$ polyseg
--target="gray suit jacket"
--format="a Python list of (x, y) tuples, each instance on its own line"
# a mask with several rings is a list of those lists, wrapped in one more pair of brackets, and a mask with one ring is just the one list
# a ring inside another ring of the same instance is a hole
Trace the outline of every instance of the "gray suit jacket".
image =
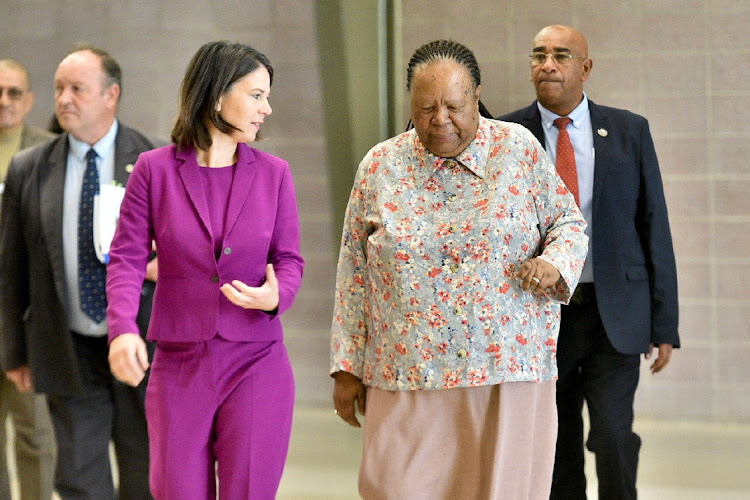
[(40, 128), (28, 125), (24, 125), (24, 130), (23, 128), (19, 151), (50, 139), (56, 137), (56, 134)]
[[(0, 364), (5, 371), (29, 364), (36, 392), (72, 396), (81, 393), (82, 383), (66, 315), (66, 298), (62, 235), (63, 194), (68, 152), (68, 133), (63, 133), (55, 139), (42, 143), (18, 153), (12, 159), (6, 179), (0, 226)], [(129, 166), (133, 164), (141, 152), (152, 149), (158, 145), (139, 132), (120, 124), (115, 142), (115, 179), (123, 184), (127, 182)]]
[[(40, 128), (27, 125), (24, 125), (21, 136), (21, 140), (18, 151), (19, 151), (56, 137), (56, 134), (52, 133)], [(0, 182), (4, 182), (4, 179), (0, 179)]]

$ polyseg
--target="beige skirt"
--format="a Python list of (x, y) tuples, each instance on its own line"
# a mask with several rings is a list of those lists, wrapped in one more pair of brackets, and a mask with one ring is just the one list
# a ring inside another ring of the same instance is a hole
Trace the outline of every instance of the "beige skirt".
[(555, 381), (538, 382), (514, 382), (491, 386), (429, 391), (386, 391), (369, 388), (367, 393), (363, 451), (359, 479), (359, 493), (366, 500), (513, 499), (549, 499), (557, 433), (557, 415), (555, 397)]

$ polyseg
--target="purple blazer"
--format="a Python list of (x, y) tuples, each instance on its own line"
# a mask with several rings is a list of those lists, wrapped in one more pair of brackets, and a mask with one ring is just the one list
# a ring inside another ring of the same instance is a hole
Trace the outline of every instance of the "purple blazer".
[[(299, 221), (294, 186), (287, 161), (239, 143), (237, 164), (228, 206), (225, 235), (220, 258), (216, 260), (207, 202), (194, 149), (178, 150), (174, 144), (140, 154), (128, 182), (116, 233), (110, 251), (107, 280), (109, 340), (124, 333), (137, 333), (136, 316), (152, 239), (156, 242), (159, 269), (148, 338), (153, 341), (196, 342), (210, 339), (218, 333), (229, 341), (272, 341), (284, 338), (279, 316), (290, 308), (301, 283), (304, 262), (299, 251)], [(224, 283), (239, 280), (251, 286), (259, 286), (264, 282), (266, 263), (272, 263), (279, 282), (279, 307), (274, 313), (242, 308), (231, 303), (219, 289)]]

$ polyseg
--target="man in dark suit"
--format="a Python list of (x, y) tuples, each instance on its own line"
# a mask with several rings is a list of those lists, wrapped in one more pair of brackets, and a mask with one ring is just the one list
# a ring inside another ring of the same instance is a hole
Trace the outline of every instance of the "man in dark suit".
[[(498, 118), (527, 126), (544, 146), (576, 198), (588, 223), (589, 251), (579, 285), (568, 306), (563, 306), (557, 354), (559, 376), (557, 385), (558, 437), (551, 498), (576, 499), (586, 497), (584, 466), (582, 405), (586, 400), (590, 419), (590, 432), (585, 445), (595, 454), (600, 499), (636, 498), (636, 480), (640, 438), (633, 431), (633, 403), (639, 377), (640, 353), (649, 359), (654, 348), (659, 352), (650, 369), (656, 374), (668, 364), (673, 347), (679, 347), (676, 267), (658, 161), (646, 119), (625, 110), (596, 105), (582, 92), (593, 66), (584, 35), (567, 26), (548, 26), (535, 35), (531, 57), (531, 79), (536, 89), (537, 103)], [(573, 177), (567, 180), (560, 167), (570, 168), (574, 156)]]
[[(45, 396), (41, 394), (21, 393), (4, 374), (0, 372), (0, 499), (7, 500), (11, 498), (10, 475), (6, 451), (6, 418), (10, 415), (15, 433), (15, 459), (17, 480), (22, 500), (48, 500), (52, 497), (55, 462), (55, 449), (54, 434)], [(25, 123), (25, 119), (34, 104), (34, 94), (31, 88), (28, 72), (24, 66), (12, 59), (2, 59), (0, 63), (0, 187), (4, 181), (12, 155), (18, 151), (55, 137), (52, 133)]]
[[(104, 287), (105, 267), (97, 258), (92, 244), (93, 196), (102, 184), (126, 183), (128, 173), (140, 153), (157, 146), (140, 133), (119, 123), (116, 117), (121, 88), (119, 64), (103, 50), (90, 46), (80, 46), (63, 59), (55, 74), (55, 110), (64, 132), (57, 138), (18, 153), (11, 162), (3, 194), (0, 233), (0, 360), (3, 369), (20, 391), (46, 392), (58, 445), (58, 462), (54, 484), (61, 498), (116, 499), (109, 461), (109, 441), (114, 440), (119, 473), (119, 498), (148, 499), (148, 441), (143, 403), (145, 383), (135, 389), (115, 381), (108, 368), (107, 324), (103, 319), (106, 302)], [(153, 283), (146, 283), (142, 300), (148, 313)]]

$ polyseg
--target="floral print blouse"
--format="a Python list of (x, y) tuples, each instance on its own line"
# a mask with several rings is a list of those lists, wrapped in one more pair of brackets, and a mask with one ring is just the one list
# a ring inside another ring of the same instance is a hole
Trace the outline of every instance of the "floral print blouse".
[[(443, 389), (497, 384), (503, 382), (553, 380), (557, 375), (555, 355), (561, 302), (566, 304), (579, 279), (587, 249), (586, 224), (573, 199), (534, 136), (520, 125), (480, 118), (475, 140), (453, 160), (432, 156), (412, 129), (373, 147), (360, 164), (347, 207), (338, 264), (331, 342), (331, 372), (348, 371), (361, 379), (365, 385), (387, 390)], [(537, 255), (551, 264), (562, 274), (557, 286), (545, 294), (522, 290), (516, 272), (525, 261)]]

